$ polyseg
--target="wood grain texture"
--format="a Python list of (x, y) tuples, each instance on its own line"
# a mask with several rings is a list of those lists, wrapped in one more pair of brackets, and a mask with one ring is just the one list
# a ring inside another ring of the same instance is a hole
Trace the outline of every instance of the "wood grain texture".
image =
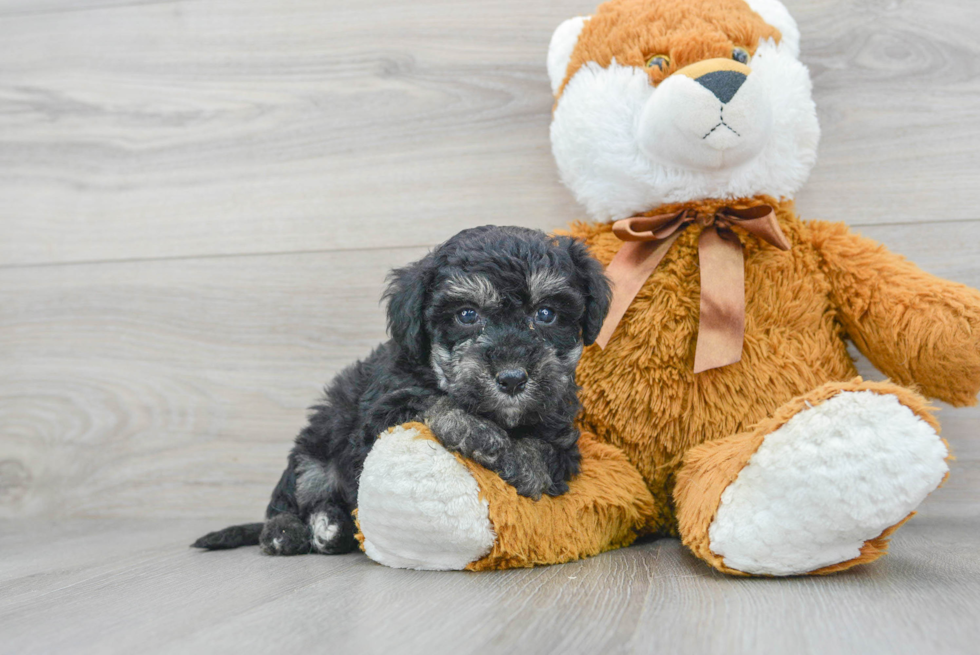
[[(559, 205), (571, 216), (573, 207), (558, 184), (546, 140), (551, 104), (544, 75), (544, 49), (556, 18), (547, 11), (516, 2), (487, 3), (370, 1), (354, 3), (305, 2), (224, 2), (141, 4), (71, 13), (11, 16), (0, 24), (0, 97), (8, 108), (0, 120), (0, 205), (9, 216), (0, 233), (0, 264), (432, 244), (445, 233), (488, 222), (552, 226)], [(36, 240), (40, 224), (49, 237)]]
[[(455, 0), (328, 2), (324, 0), (255, 1), (211, 0), (206, 2), (99, 0), (89, 2), (1, 0), (0, 16), (0, 265), (425, 245), (465, 226), (491, 222), (554, 228), (583, 214), (557, 180), (548, 140), (551, 100), (543, 64), (548, 38), (561, 19), (592, 10), (594, 0), (462, 2)], [(819, 164), (799, 199), (803, 214), (864, 224), (976, 219), (980, 193), (975, 177), (980, 149), (980, 124), (974, 119), (980, 99), (980, 5), (972, 0), (788, 0), (803, 32), (803, 59), (811, 68), (824, 135)]]
[(1, 522), (0, 557), (0, 653), (236, 653), (240, 652), (421, 653), (658, 653), (699, 654), (780, 653), (905, 654), (974, 652), (980, 629), (974, 614), (980, 600), (980, 556), (968, 544), (974, 540), (979, 519), (951, 521), (918, 517), (896, 535), (890, 556), (867, 567), (823, 578), (735, 579), (710, 570), (673, 540), (650, 542), (562, 566), (488, 573), (405, 571), (380, 567), (361, 555), (266, 558), (253, 548), (219, 553), (192, 552), (185, 544), (207, 526), (200, 521), (76, 520), (58, 523)]
[(0, 514), (52, 512), (58, 515), (159, 514), (173, 516), (227, 513), (232, 516), (261, 509), (283, 465), (292, 439), (306, 421), (304, 408), (314, 403), (322, 385), (344, 366), (365, 355), (385, 337), (380, 295), (387, 270), (423, 256), (423, 248), (354, 252), (0, 269), (0, 402), (0, 461), (10, 482), (0, 486)]
[[(379, 295), (387, 269), (409, 262), (462, 227), (490, 222), (553, 228), (583, 215), (558, 182), (547, 139), (551, 105), (543, 58), (552, 29), (565, 17), (591, 11), (595, 0), (499, 1), (400, 0), (0, 0), (0, 653), (386, 652), (641, 653), (973, 653), (980, 635), (976, 617), (980, 601), (980, 409), (944, 409), (940, 417), (956, 458), (949, 481), (896, 536), (890, 556), (868, 567), (824, 579), (735, 580), (710, 571), (672, 540), (650, 542), (573, 564), (527, 571), (435, 574), (381, 568), (358, 554), (340, 557), (263, 558), (252, 549), (216, 554), (193, 552), (185, 545), (210, 528), (259, 517), (306, 411), (325, 381), (385, 337)], [(786, 0), (800, 25), (823, 129), (820, 160), (798, 203), (803, 216), (845, 220), (936, 274), (980, 288), (980, 126), (975, 117), (980, 106), (980, 5), (972, 0)], [(861, 372), (880, 378), (862, 359)]]
[(801, 28), (801, 58), (810, 67), (822, 130), (818, 164), (798, 199), (806, 216), (842, 220), (854, 225), (903, 222), (913, 223), (977, 218), (980, 187), (976, 182), (980, 161), (980, 124), (973, 117), (980, 106), (980, 42), (973, 36), (980, 23), (980, 3), (921, 0), (799, 0), (786, 2)]

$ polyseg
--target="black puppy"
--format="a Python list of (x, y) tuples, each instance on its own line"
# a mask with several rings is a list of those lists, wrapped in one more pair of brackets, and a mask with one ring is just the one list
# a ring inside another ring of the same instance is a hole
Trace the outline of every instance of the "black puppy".
[(326, 389), (324, 400), (313, 409), (308, 426), (300, 433), (266, 511), (266, 522), (231, 527), (203, 536), (193, 546), (218, 550), (259, 543), (266, 554), (345, 553), (356, 547), (351, 511), (356, 507), (358, 480), (368, 452), (378, 436), (388, 428), (413, 420), (423, 419), (443, 445), (495, 471), (523, 496), (558, 495), (568, 490), (567, 481), (579, 471), (578, 432), (573, 422), (579, 408), (574, 372), (583, 347), (594, 342), (608, 309), (610, 289), (601, 267), (578, 241), (523, 228), (486, 226), (462, 231), (418, 262), (393, 272), (386, 292), (388, 329), (392, 338), (365, 359), (342, 371)]

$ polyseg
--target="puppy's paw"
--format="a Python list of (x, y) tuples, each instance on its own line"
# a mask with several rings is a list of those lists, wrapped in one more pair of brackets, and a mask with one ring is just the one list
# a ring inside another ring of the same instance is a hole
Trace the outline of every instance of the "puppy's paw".
[(541, 499), (543, 493), (548, 486), (550, 481), (529, 480), (525, 478), (517, 479), (512, 481), (505, 479), (508, 483), (512, 484), (519, 495), (529, 498), (536, 501)]
[(553, 481), (551, 485), (545, 490), (545, 493), (550, 496), (559, 496), (569, 492), (569, 486), (567, 482), (563, 480)]
[(310, 528), (295, 515), (291, 514), (280, 514), (267, 520), (263, 528), (259, 541), (260, 549), (264, 554), (288, 556), (289, 555), (308, 554), (312, 549)]
[(447, 449), (459, 452), (468, 458), (479, 454), (477, 461), (485, 465), (492, 463), (509, 442), (506, 431), (493, 422), (475, 416), (459, 408), (450, 399), (442, 399), (427, 411), (425, 418), (427, 425), (435, 436)]
[(342, 554), (350, 552), (356, 547), (356, 541), (354, 535), (354, 524), (347, 512), (341, 508), (331, 506), (322, 511), (313, 512), (309, 518), (309, 523), (313, 550), (322, 554)]
[(519, 495), (538, 501), (544, 491), (552, 486), (553, 481), (544, 464), (535, 451), (518, 447), (504, 454), (499, 461), (499, 467), (493, 468), (504, 481), (513, 486)]

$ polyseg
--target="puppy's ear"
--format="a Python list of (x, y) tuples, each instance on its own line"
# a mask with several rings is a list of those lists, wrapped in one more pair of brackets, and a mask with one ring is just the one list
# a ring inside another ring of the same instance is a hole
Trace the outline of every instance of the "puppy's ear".
[(599, 261), (592, 257), (585, 245), (580, 241), (565, 237), (568, 241), (566, 246), (575, 267), (580, 287), (585, 297), (586, 305), (582, 321), (582, 332), (584, 345), (591, 345), (597, 338), (608, 311), (612, 295), (611, 288), (602, 266)]
[(392, 271), (387, 277), (388, 285), (383, 297), (387, 302), (387, 326), (388, 332), (397, 345), (412, 358), (419, 361), (424, 361), (428, 358), (429, 340), (425, 327), (425, 310), (428, 291), (435, 269), (432, 254), (419, 261)]

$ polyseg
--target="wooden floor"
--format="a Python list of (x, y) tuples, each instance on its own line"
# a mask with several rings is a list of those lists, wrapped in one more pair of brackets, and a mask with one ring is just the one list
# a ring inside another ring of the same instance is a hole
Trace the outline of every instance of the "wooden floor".
[[(324, 381), (385, 337), (379, 298), (385, 274), (466, 226), (495, 222), (553, 229), (584, 215), (558, 181), (547, 137), (552, 102), (543, 61), (550, 33), (562, 19), (592, 10), (595, 0), (357, 0), (0, 0), (0, 653), (286, 651), (369, 652), (933, 653), (978, 652), (980, 604), (980, 410), (945, 408), (940, 417), (956, 457), (950, 480), (897, 535), (889, 558), (861, 570), (822, 579), (740, 580), (713, 574), (669, 539), (559, 567), (489, 574), (438, 574), (387, 570), (359, 556), (269, 559), (249, 550), (207, 555), (185, 547), (201, 532), (234, 521), (258, 518), (292, 441)], [(823, 129), (820, 160), (797, 203), (803, 217), (843, 220), (936, 274), (980, 288), (980, 4), (974, 0), (792, 0)]]
[(894, 553), (878, 564), (835, 576), (785, 579), (734, 579), (708, 569), (673, 540), (648, 542), (576, 563), (539, 569), (481, 573), (408, 571), (383, 568), (361, 555), (268, 558), (254, 548), (214, 553), (189, 550), (185, 543), (208, 526), (200, 520), (75, 519), (66, 522), (14, 523), (14, 530), (1, 536), (0, 653), (76, 653), (452, 653), (778, 653), (891, 654), (973, 653), (980, 633), (975, 612), (980, 603), (980, 556), (976, 549), (977, 518), (921, 517), (901, 531), (894, 541)]

